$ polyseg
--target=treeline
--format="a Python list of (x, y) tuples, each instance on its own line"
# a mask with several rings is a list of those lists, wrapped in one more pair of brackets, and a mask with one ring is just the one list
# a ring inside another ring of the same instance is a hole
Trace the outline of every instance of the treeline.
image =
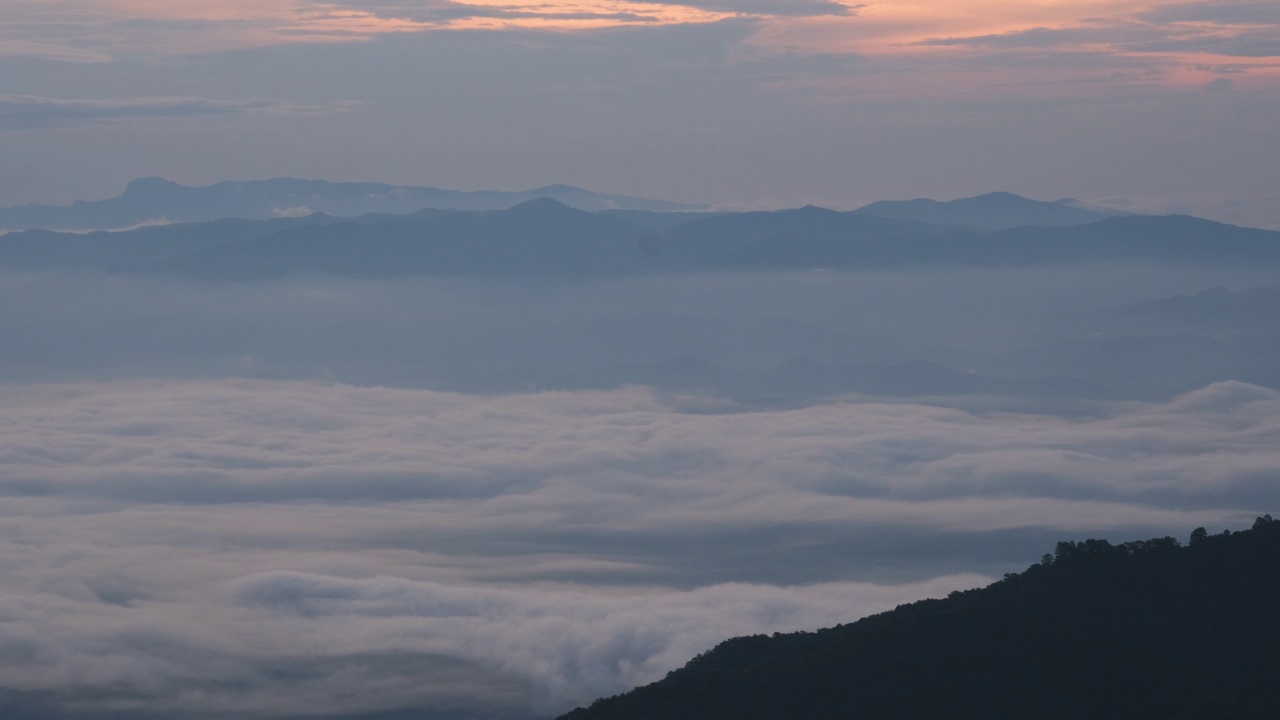
[(1186, 545), (1171, 537), (1115, 544), (1100, 539), (1061, 543), (1039, 563), (984, 588), (911, 604), (857, 622), (815, 632), (737, 638), (725, 642), (656, 683), (570, 712), (561, 720), (837, 720), (944, 719), (1245, 720), (1280, 717), (1280, 522), (1268, 515), (1257, 519), (1250, 530), (1212, 535), (1198, 527)]

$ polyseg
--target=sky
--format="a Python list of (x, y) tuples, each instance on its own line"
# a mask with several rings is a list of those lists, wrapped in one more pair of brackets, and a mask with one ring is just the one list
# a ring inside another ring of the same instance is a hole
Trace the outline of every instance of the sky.
[(6, 0), (0, 14), (0, 205), (110, 197), (134, 177), (157, 175), (192, 184), (281, 176), (394, 182), (462, 189), (522, 189), (560, 182), (603, 191), (733, 207), (782, 207), (810, 202), (846, 209), (877, 199), (929, 196), (943, 200), (1003, 189), (1042, 199), (1072, 198), (1140, 211), (1182, 211), (1250, 225), (1280, 227), (1280, 150), (1274, 118), (1280, 115), (1280, 7), (1270, 0), (1026, 2), (1022, 0), (838, 2), (834, 0), (551, 1), (265, 0)]
[[(228, 284), (117, 272), (0, 272), (0, 705), (36, 720), (107, 712), (123, 720), (322, 717), (349, 720), (402, 710), (424, 720), (537, 720), (659, 678), (730, 636), (823, 628), (1019, 572), (1063, 539), (1131, 540), (1248, 527), (1257, 514), (1274, 513), (1280, 452), (1280, 390), (1242, 382), (1243, 371), (1275, 368), (1274, 268), (1152, 261), (1001, 268), (669, 276), (560, 283), (310, 278)], [(1177, 211), (1280, 230), (1280, 3), (1264, 2), (641, 0), (3, 0), (0, 4), (0, 206), (114, 197), (134, 178), (157, 175), (188, 184), (287, 176), (506, 191), (563, 182), (597, 191), (738, 208), (822, 205), (845, 210), (882, 198), (957, 198), (998, 190), (1154, 212)], [(740, 399), (636, 386), (462, 393), (430, 373), (544, 366), (557, 371), (686, 360), (695, 355), (747, 372), (794, 361), (907, 363), (930, 378), (928, 361), (977, 375), (1000, 359), (1059, 359), (1064, 387), (1098, 369), (1178, 381), (1159, 394), (1003, 397), (864, 396)], [(1224, 292), (1234, 304), (1178, 325), (1133, 319), (1142, 308), (1214, 308)], [(1193, 348), (1165, 369), (1161, 348)], [(647, 326), (668, 330), (676, 340), (648, 342)]]

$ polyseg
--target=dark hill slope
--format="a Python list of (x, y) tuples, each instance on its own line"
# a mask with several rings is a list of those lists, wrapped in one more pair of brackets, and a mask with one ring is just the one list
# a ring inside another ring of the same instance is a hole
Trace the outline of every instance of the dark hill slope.
[(961, 233), (952, 237), (953, 243), (919, 243), (919, 251), (914, 259), (920, 262), (952, 262), (985, 265), (1028, 265), (1087, 260), (1157, 260), (1170, 262), (1219, 263), (1280, 262), (1280, 232), (1239, 227), (1188, 216), (1170, 215), (1166, 216), (1132, 216), (1114, 217), (1086, 225), (1038, 228), (1030, 227), (1014, 228), (968, 237)]
[(1276, 718), (1280, 705), (1280, 523), (1266, 515), (1248, 531), (1211, 536), (1198, 529), (1186, 547), (1171, 538), (1113, 545), (1101, 540), (1059, 544), (1056, 555), (988, 587), (912, 604), (850, 624), (812, 633), (737, 638), (724, 643), (656, 683), (566, 714), (562, 720), (776, 720), (937, 719), (1186, 720)]
[(833, 267), (858, 266), (868, 259), (867, 246), (893, 241), (909, 236), (927, 236), (947, 230), (917, 222), (838, 212), (813, 206), (796, 209), (725, 214), (693, 220), (670, 228), (658, 236), (647, 238), (643, 247), (656, 265), (682, 269), (707, 269), (723, 267)]
[(983, 233), (811, 207), (793, 210), (715, 215), (679, 214), (660, 223), (650, 214), (581, 211), (545, 197), (501, 211), (424, 210), (410, 215), (370, 214), (348, 220), (319, 215), (263, 221), (225, 220), (199, 224), (141, 228), (134, 231), (80, 235), (35, 231), (0, 236), (0, 270), (71, 270), (102, 269), (172, 273), (211, 279), (254, 279), (310, 273), (372, 277), (416, 275), (491, 276), (603, 276), (640, 273), (892, 268), (948, 265), (1005, 267), (1122, 260), (1261, 266), (1280, 265), (1280, 233), (1225, 225), (1188, 217), (1118, 217), (1071, 227), (1026, 227)]
[(253, 241), (217, 247), (177, 259), (133, 268), (152, 272), (172, 272), (208, 279), (239, 280), (270, 278), (303, 273), (379, 277), (411, 275), (511, 276), (530, 275), (604, 275), (633, 271), (642, 259), (636, 242), (646, 231), (619, 218), (574, 209), (544, 197), (505, 210), (488, 212), (428, 211), (406, 216), (367, 217), (314, 228), (286, 231)]
[(314, 214), (306, 217), (259, 220), (225, 219), (199, 223), (152, 226), (117, 232), (98, 231), (82, 234), (35, 230), (0, 235), (0, 270), (80, 270), (101, 269), (115, 265), (150, 262), (180, 257), (221, 245), (248, 242), (287, 230), (315, 229), (338, 222), (337, 218)]
[(677, 269), (790, 268), (820, 268), (839, 269), (957, 265), (982, 266), (1029, 266), (1060, 263), (1126, 260), (1228, 264), (1280, 264), (1280, 233), (1228, 225), (1186, 216), (1137, 216), (1115, 217), (1084, 225), (1064, 227), (1020, 227), (987, 232), (951, 229), (922, 223), (807, 207), (795, 210), (730, 214), (690, 221), (642, 242), (655, 266)]

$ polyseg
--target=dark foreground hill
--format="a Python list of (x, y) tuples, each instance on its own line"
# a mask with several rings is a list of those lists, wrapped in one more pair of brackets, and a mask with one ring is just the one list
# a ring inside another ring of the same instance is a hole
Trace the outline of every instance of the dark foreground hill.
[(850, 624), (811, 633), (746, 637), (726, 641), (658, 682), (568, 713), (561, 720), (717, 720), (996, 719), (1186, 720), (1274, 718), (1280, 716), (1280, 523), (1265, 515), (1248, 531), (1210, 536), (1199, 528), (1185, 547), (1171, 537), (1114, 545), (1102, 540), (1060, 543), (1054, 556), (985, 588), (916, 603)]

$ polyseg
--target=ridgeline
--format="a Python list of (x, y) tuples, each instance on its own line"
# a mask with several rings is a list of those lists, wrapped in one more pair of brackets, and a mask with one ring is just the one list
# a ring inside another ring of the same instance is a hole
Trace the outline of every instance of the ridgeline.
[(987, 587), (914, 603), (852, 623), (814, 632), (743, 637), (726, 641), (660, 681), (567, 713), (560, 720), (936, 720), (940, 719), (1009, 720), (1247, 720), (1280, 717), (1280, 522), (1268, 515), (1257, 519), (1251, 530), (1210, 535), (1200, 527), (1185, 546), (1170, 537), (1114, 545), (1104, 540), (1059, 543), (1053, 556)]

